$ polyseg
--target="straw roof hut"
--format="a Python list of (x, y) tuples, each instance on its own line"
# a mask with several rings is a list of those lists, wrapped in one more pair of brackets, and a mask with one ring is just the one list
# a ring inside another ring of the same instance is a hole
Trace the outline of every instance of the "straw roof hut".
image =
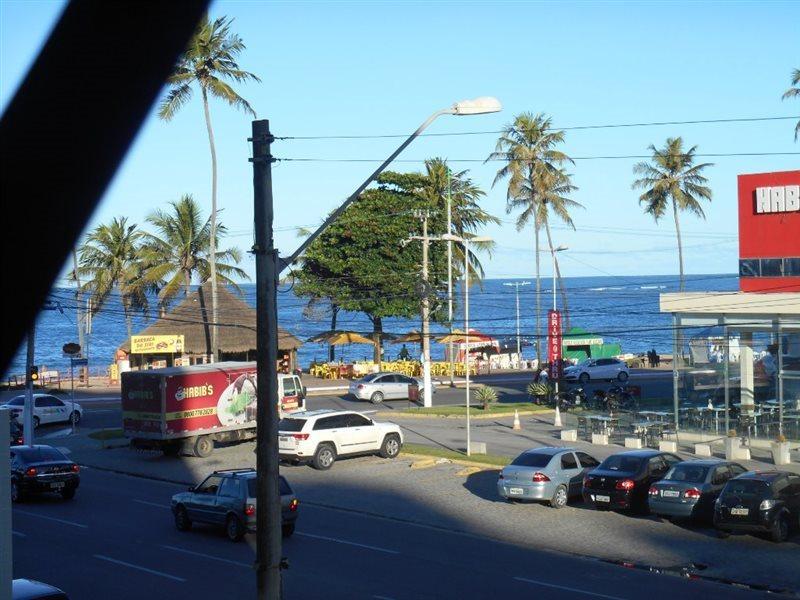
[[(166, 335), (184, 335), (184, 343), (181, 359), (189, 359), (188, 365), (204, 361), (211, 353), (211, 327), (212, 315), (210, 282), (206, 282), (186, 297), (168, 313), (137, 334), (143, 336)], [(224, 285), (218, 285), (217, 291), (218, 305), (218, 345), (217, 360), (254, 360), (256, 352), (256, 310)], [(283, 354), (289, 354), (292, 370), (296, 363), (296, 350), (303, 344), (298, 338), (279, 327), (278, 332), (279, 357)], [(120, 350), (130, 354), (131, 339), (120, 345)], [(149, 356), (133, 354), (132, 358)]]

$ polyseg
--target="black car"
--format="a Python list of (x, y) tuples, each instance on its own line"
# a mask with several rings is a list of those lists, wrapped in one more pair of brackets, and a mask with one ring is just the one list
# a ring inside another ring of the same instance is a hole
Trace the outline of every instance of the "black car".
[(11, 466), (11, 496), (13, 502), (22, 502), (29, 494), (46, 493), (58, 493), (65, 499), (73, 498), (80, 482), (79, 466), (54, 447), (43, 445), (32, 446), (14, 446), (10, 448)]
[(598, 467), (588, 473), (583, 480), (583, 500), (598, 509), (625, 510), (633, 509), (648, 512), (648, 493), (651, 485), (663, 478), (672, 466), (682, 461), (680, 457), (672, 454), (655, 450), (634, 450), (613, 455), (604, 460)]
[(713, 459), (685, 461), (673, 466), (664, 478), (652, 485), (649, 491), (649, 504), (650, 512), (671, 519), (702, 519), (710, 522), (713, 516), (714, 504), (727, 481), (744, 473), (748, 470), (736, 463)]
[(16, 446), (24, 444), (23, 427), (15, 420), (13, 419), (9, 421), (10, 425), (10, 446)]
[(41, 582), (28, 579), (14, 579), (12, 585), (12, 591), (11, 600), (69, 600), (67, 595), (61, 590), (50, 585)]
[[(214, 471), (200, 484), (172, 497), (171, 506), (177, 529), (181, 531), (188, 531), (194, 522), (224, 526), (230, 540), (239, 541), (248, 532), (256, 532), (256, 472), (252, 469)], [(299, 502), (285, 478), (280, 475), (280, 488), (282, 512), (282, 532), (284, 537), (291, 536), (295, 528)]]
[(790, 530), (800, 525), (800, 475), (782, 471), (754, 471), (743, 474), (729, 481), (720, 494), (715, 504), (714, 515), (714, 524), (721, 537), (726, 537), (731, 533), (767, 533), (774, 542), (783, 542), (788, 536)]

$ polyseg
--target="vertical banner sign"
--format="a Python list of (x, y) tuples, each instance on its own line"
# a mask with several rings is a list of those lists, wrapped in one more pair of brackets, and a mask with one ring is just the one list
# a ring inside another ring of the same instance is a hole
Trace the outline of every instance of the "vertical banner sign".
[(548, 350), (549, 376), (551, 380), (561, 379), (562, 355), (562, 337), (561, 316), (559, 311), (551, 309), (548, 313)]

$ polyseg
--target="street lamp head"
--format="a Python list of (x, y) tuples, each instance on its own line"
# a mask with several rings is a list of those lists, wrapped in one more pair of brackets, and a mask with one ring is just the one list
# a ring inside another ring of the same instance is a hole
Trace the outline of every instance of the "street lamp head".
[(554, 249), (554, 252), (558, 252), (565, 251), (569, 249), (567, 246), (561, 245)]
[(481, 97), (469, 100), (464, 100), (454, 103), (452, 107), (452, 114), (459, 115), (471, 115), (493, 113), (499, 112), (503, 109), (500, 101), (493, 97)]
[(471, 243), (492, 242), (493, 240), (491, 237), (487, 236), (475, 236), (471, 237), (465, 239)]

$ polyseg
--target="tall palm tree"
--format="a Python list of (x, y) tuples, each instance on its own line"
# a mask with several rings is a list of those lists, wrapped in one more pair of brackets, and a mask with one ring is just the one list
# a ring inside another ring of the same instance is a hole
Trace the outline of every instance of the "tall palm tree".
[(568, 210), (575, 208), (583, 208), (583, 205), (572, 199), (565, 197), (578, 189), (571, 182), (571, 175), (562, 169), (545, 173), (542, 179), (542, 183), (540, 191), (539, 222), (543, 224), (545, 228), (548, 244), (553, 261), (555, 272), (561, 295), (566, 329), (570, 329), (569, 307), (566, 287), (561, 276), (558, 255), (555, 251), (550, 226), (550, 213), (554, 215), (574, 230), (575, 226)]
[[(156, 210), (147, 217), (147, 222), (153, 226), (156, 232), (143, 234), (141, 252), (145, 266), (144, 280), (159, 287), (159, 304), (164, 308), (183, 290), (184, 297), (189, 294), (194, 278), (201, 284), (211, 277), (211, 218), (204, 220), (199, 206), (192, 196), (187, 194), (176, 201), (170, 202), (171, 211)], [(242, 259), (241, 251), (237, 247), (215, 252), (215, 261), (218, 278), (238, 291), (238, 286), (231, 278), (249, 279), (248, 275), (236, 266)], [(220, 239), (228, 230), (222, 223), (218, 223), (213, 248), (217, 248)]]
[(217, 168), (216, 151), (208, 101), (209, 95), (222, 100), (231, 106), (238, 108), (255, 117), (255, 112), (249, 103), (232, 88), (230, 83), (244, 83), (248, 81), (261, 81), (255, 74), (240, 69), (236, 59), (245, 48), (242, 39), (230, 30), (231, 20), (225, 17), (210, 21), (206, 15), (199, 24), (184, 53), (179, 57), (177, 65), (167, 82), (171, 89), (160, 105), (159, 117), (166, 121), (171, 120), (177, 112), (192, 96), (192, 84), (196, 84), (201, 93), (210, 148), (212, 168), (212, 194), (210, 246), (210, 275), (212, 291), (212, 324), (211, 331), (213, 354), (217, 352), (217, 270), (216, 266)]
[(132, 336), (132, 313), (138, 310), (147, 311), (148, 307), (147, 294), (148, 288), (142, 281), (141, 241), (143, 236), (135, 224), (128, 224), (126, 217), (113, 219), (110, 224), (100, 224), (89, 233), (79, 250), (79, 265), (72, 278), (84, 278), (83, 289), (91, 294), (93, 314), (100, 311), (115, 290), (119, 297), (126, 322), (128, 337)]
[(494, 151), (486, 160), (500, 160), (506, 163), (496, 172), (493, 186), (500, 181), (507, 179), (507, 214), (518, 208), (523, 209), (516, 222), (517, 229), (521, 231), (532, 218), (534, 231), (536, 294), (536, 345), (537, 359), (541, 360), (541, 293), (539, 236), (542, 225), (542, 213), (543, 193), (552, 183), (553, 172), (559, 172), (563, 164), (572, 161), (566, 154), (556, 148), (564, 142), (564, 132), (552, 129), (550, 118), (541, 113), (536, 115), (526, 112), (516, 116), (513, 122), (505, 126)]
[(712, 190), (706, 186), (708, 179), (701, 173), (713, 163), (694, 164), (697, 145), (684, 152), (682, 137), (667, 139), (663, 149), (656, 149), (653, 144), (648, 148), (652, 153), (652, 162), (639, 162), (634, 166), (633, 173), (643, 176), (632, 183), (632, 188), (646, 190), (639, 196), (639, 202), (644, 205), (645, 212), (651, 214), (657, 222), (664, 214), (671, 202), (673, 211), (678, 247), (680, 282), (680, 292), (685, 288), (682, 244), (679, 219), (679, 211), (688, 211), (702, 218), (706, 218), (700, 200), (712, 200)]
[[(791, 87), (782, 95), (782, 99), (793, 98), (800, 98), (800, 69), (794, 69), (791, 78)], [(800, 136), (800, 120), (796, 125), (794, 138), (796, 142)]]

